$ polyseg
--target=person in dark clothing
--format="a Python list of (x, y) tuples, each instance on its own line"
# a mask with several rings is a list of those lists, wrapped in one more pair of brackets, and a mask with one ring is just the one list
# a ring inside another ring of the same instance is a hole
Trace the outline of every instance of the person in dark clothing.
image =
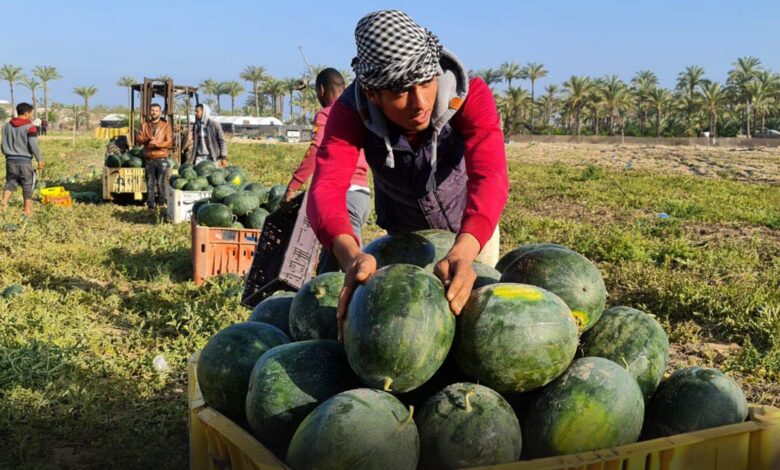
[(197, 164), (205, 160), (209, 160), (215, 163), (217, 167), (224, 168), (228, 166), (228, 154), (227, 145), (222, 128), (220, 123), (210, 118), (210, 109), (207, 105), (199, 104), (195, 106), (195, 123), (193, 124), (192, 131), (193, 144), (189, 152), (187, 161), (192, 163)]
[(156, 210), (156, 205), (165, 203), (165, 175), (168, 168), (168, 156), (173, 144), (171, 124), (161, 119), (162, 111), (160, 105), (155, 103), (149, 106), (149, 120), (142, 123), (141, 129), (136, 138), (136, 143), (144, 146), (144, 153), (146, 160), (145, 168), (147, 187), (147, 205), (150, 210)]
[(48, 122), (46, 118), (43, 118), (41, 121), (40, 131), (40, 135), (46, 135), (47, 133), (48, 126)]
[(37, 141), (37, 129), (31, 121), (33, 106), (27, 103), (20, 103), (16, 108), (18, 117), (12, 119), (2, 127), (2, 151), (6, 159), (6, 181), (2, 201), (2, 207), (5, 211), (13, 193), (18, 186), (22, 186), (24, 204), (23, 211), (25, 216), (31, 217), (33, 188), (35, 183), (35, 171), (32, 164), (33, 156), (38, 163), (38, 169), (44, 169), (44, 162)]

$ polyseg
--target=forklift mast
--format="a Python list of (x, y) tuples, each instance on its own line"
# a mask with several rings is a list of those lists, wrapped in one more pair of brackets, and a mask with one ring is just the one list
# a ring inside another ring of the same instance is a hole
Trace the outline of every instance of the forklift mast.
[[(156, 96), (162, 97), (164, 101), (161, 105), (164, 119), (171, 124), (173, 135), (173, 148), (170, 156), (178, 163), (183, 163), (187, 146), (190, 127), (190, 113), (195, 110), (190, 100), (195, 99), (195, 105), (199, 104), (199, 97), (196, 87), (178, 85), (174, 86), (172, 78), (165, 81), (154, 79), (144, 78), (143, 83), (132, 85), (129, 127), (129, 143), (134, 146), (136, 134), (141, 129), (135, 129), (135, 119), (136, 115), (140, 116), (142, 123), (149, 118), (149, 109)], [(176, 119), (176, 101), (177, 97), (183, 97), (184, 107), (184, 121)], [(136, 91), (139, 95), (138, 109), (136, 109)]]

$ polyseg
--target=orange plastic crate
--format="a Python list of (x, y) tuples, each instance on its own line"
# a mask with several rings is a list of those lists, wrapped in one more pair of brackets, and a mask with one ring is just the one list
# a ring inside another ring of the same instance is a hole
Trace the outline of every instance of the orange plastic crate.
[(197, 285), (201, 285), (206, 278), (222, 274), (233, 273), (243, 276), (251, 267), (261, 230), (257, 229), (237, 229), (206, 227), (197, 225), (194, 219), (191, 223), (193, 271), (193, 279)]
[(72, 207), (72, 200), (69, 192), (62, 188), (52, 188), (60, 190), (46, 194), (42, 193), (41, 203), (44, 205), (55, 205), (63, 207)]

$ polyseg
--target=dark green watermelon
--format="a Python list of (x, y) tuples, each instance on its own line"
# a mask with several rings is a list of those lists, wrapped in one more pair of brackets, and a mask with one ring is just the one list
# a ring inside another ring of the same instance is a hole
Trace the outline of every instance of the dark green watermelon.
[(208, 204), (212, 202), (211, 198), (204, 198), (199, 200), (194, 203), (192, 208), (191, 215), (196, 221), (197, 219), (197, 215), (200, 208), (204, 205)]
[(580, 332), (586, 331), (597, 322), (604, 310), (606, 302), (606, 288), (602, 277), (597, 268), (585, 257), (569, 249), (553, 247), (544, 247), (529, 251), (518, 258), (503, 271), (501, 282), (513, 282), (533, 285), (544, 288), (558, 296), (568, 305), (577, 321)]
[(286, 344), (270, 349), (259, 358), (251, 373), (246, 401), (247, 420), (256, 438), (283, 460), (290, 442), (300, 423), (321, 403), (339, 393), (360, 387), (360, 383), (347, 362), (343, 346), (334, 340), (312, 340)]
[(188, 180), (186, 184), (180, 189), (183, 191), (200, 191), (200, 185), (192, 180)]
[(198, 178), (197, 172), (194, 169), (190, 168), (184, 168), (184, 164), (181, 169), (180, 167), (179, 173), (182, 177), (190, 181), (192, 181)]
[(256, 194), (261, 204), (262, 203), (266, 202), (268, 194), (268, 190), (263, 184), (255, 182), (248, 184), (244, 187), (244, 190), (251, 192)]
[(203, 177), (207, 176), (213, 172), (216, 168), (213, 162), (209, 160), (203, 160), (193, 167), (194, 169), (199, 176)]
[(0, 293), (0, 297), (6, 298), (10, 298), (20, 294), (23, 292), (23, 287), (18, 284), (13, 284), (3, 289), (2, 293)]
[(637, 381), (647, 402), (663, 377), (669, 359), (669, 343), (667, 334), (655, 318), (634, 308), (618, 306), (607, 309), (596, 324), (582, 336), (581, 347), (584, 355), (609, 359), (626, 368)]
[(170, 186), (175, 188), (175, 184), (177, 180), (186, 180), (177, 174), (173, 174), (168, 180), (168, 183)]
[(257, 208), (252, 211), (248, 214), (242, 218), (242, 222), (247, 228), (258, 229), (262, 229), (266, 218), (269, 214), (268, 211), (262, 208)]
[(208, 179), (204, 177), (198, 177), (191, 181), (197, 183), (198, 186), (200, 191), (208, 190), (210, 186), (209, 187)]
[(622, 367), (607, 359), (591, 357), (585, 357), (574, 361), (564, 374), (540, 391), (531, 405), (527, 415), (522, 418), (524, 445), (524, 457), (537, 458), (612, 448), (637, 441), (641, 431), (644, 411), (644, 402), (642, 393), (633, 377)]
[(107, 156), (105, 160), (105, 166), (111, 168), (118, 168), (122, 167), (122, 161), (120, 156), (118, 155), (110, 154), (112, 155)]
[(435, 249), (434, 264), (445, 257), (454, 244), (457, 235), (455, 233), (448, 231), (436, 229), (428, 229), (412, 232), (425, 238), (433, 244)]
[(306, 417), (294, 434), (288, 450), (286, 463), (296, 470), (325, 469), (398, 470), (416, 470), (419, 456), (419, 439), (417, 429), (412, 418), (412, 410), (408, 410), (393, 396), (385, 392), (362, 388), (339, 393), (321, 404)]
[(472, 288), (475, 289), (500, 282), (501, 274), (499, 271), (483, 263), (475, 261), (472, 266), (477, 275), (477, 277)]
[(141, 146), (135, 146), (129, 149), (129, 154), (133, 156), (140, 157), (144, 156), (143, 155), (143, 147)]
[(171, 183), (171, 185), (174, 189), (179, 190), (183, 190), (184, 188), (189, 182), (190, 181), (185, 178), (179, 176), (176, 180)]
[(420, 437), (420, 467), (426, 469), (453, 469), (503, 464), (516, 461), (520, 458), (522, 442), (520, 424), (508, 402), (498, 393), (487, 387), (471, 383), (456, 383), (445, 388), (431, 397), (417, 414), (415, 420)]
[(558, 248), (569, 249), (563, 246), (551, 243), (532, 243), (528, 244), (525, 244), (507, 253), (500, 258), (495, 267), (499, 272), (503, 272), (511, 263), (524, 254), (530, 251), (541, 248), (557, 247)]
[(119, 156), (121, 161), (122, 167), (129, 167), (130, 160), (132, 157), (132, 155), (128, 153), (125, 153)]
[(216, 187), (225, 184), (225, 179), (226, 173), (221, 170), (215, 170), (208, 175), (208, 181), (210, 185)]
[(194, 167), (192, 163), (184, 163), (180, 166), (179, 170), (179, 174), (180, 174), (184, 171), (189, 169), (193, 169), (194, 171)]
[(546, 290), (533, 286), (520, 284), (498, 283), (475, 290), (458, 318), (458, 341), (455, 356), (460, 367), (467, 375), (500, 392), (524, 392), (547, 384), (565, 371), (575, 356), (577, 345), (577, 325), (568, 307), (560, 298)]
[(267, 191), (266, 201), (262, 206), (271, 213), (272, 213), (279, 209), (285, 193), (286, 193), (286, 186), (278, 184), (273, 186)]
[(132, 168), (141, 168), (144, 166), (144, 162), (141, 158), (137, 157), (131, 157), (127, 163), (127, 167)]
[(102, 197), (98, 193), (90, 191), (79, 191), (81, 192), (74, 191), (70, 191), (70, 195), (73, 202), (94, 204), (98, 204), (102, 202)]
[(231, 185), (227, 184), (221, 184), (223, 185), (216, 186), (212, 192), (212, 199), (216, 202), (223, 202), (226, 197), (236, 192), (236, 188)]
[(237, 216), (244, 216), (248, 214), (259, 207), (259, 201), (256, 195), (247, 191), (238, 191), (227, 196), (223, 201), (224, 204), (229, 207), (232, 212)]
[(215, 203), (210, 203), (200, 206), (196, 214), (196, 218), (199, 225), (211, 227), (222, 227), (227, 228), (231, 226), (234, 220), (234, 216), (228, 207), (223, 204)]
[(197, 379), (204, 399), (208, 405), (233, 420), (240, 423), (245, 421), (245, 404), (251, 371), (258, 359), (269, 349), (290, 342), (289, 338), (277, 328), (264, 323), (254, 322), (245, 322), (232, 325), (220, 331), (209, 340), (200, 354), (197, 369)]
[(336, 311), (339, 295), (344, 283), (345, 274), (340, 272), (333, 272), (319, 275), (302, 286), (295, 296), (290, 308), (289, 321), (291, 335), (297, 341), (313, 339), (337, 339), (337, 328)]
[(696, 431), (745, 421), (748, 415), (747, 401), (742, 390), (734, 380), (716, 369), (696, 366), (679, 370), (660, 383), (647, 405), (642, 438), (649, 439)]
[(433, 244), (425, 238), (419, 235), (412, 233), (395, 233), (375, 239), (366, 246), (363, 251), (368, 254), (372, 255), (376, 260), (378, 268), (400, 263), (411, 264), (421, 267), (425, 267), (434, 262), (436, 255), (436, 250)]
[(286, 292), (273, 295), (265, 299), (256, 305), (247, 321), (254, 321), (268, 323), (282, 330), (288, 337), (292, 337), (289, 330), (289, 317), (290, 309), (295, 293), (293, 292)]
[(235, 221), (231, 224), (230, 228), (235, 229), (243, 229), (245, 228), (243, 224), (239, 221)]
[(344, 325), (344, 342), (350, 364), (361, 379), (369, 386), (401, 393), (410, 391), (423, 384), (434, 375), (446, 358), (455, 335), (455, 318), (450, 310), (441, 281), (436, 276), (410, 264), (396, 264), (380, 269), (366, 282), (356, 289), (349, 305)]

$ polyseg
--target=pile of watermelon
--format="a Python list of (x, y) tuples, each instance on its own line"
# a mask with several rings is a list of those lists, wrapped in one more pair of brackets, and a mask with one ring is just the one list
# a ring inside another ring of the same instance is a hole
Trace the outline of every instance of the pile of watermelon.
[(111, 168), (140, 168), (144, 167), (143, 148), (138, 146), (132, 148), (123, 154), (114, 153), (107, 156), (105, 160), (105, 166)]
[(277, 293), (258, 304), (246, 322), (232, 326), (211, 337), (199, 359), (198, 378), (206, 403), (241, 424), (276, 455), (294, 469), (325, 468), (464, 468), (610, 448), (633, 442), (745, 421), (748, 411), (744, 394), (733, 380), (714, 368), (695, 367), (679, 370), (664, 380), (669, 354), (668, 336), (654, 316), (631, 307), (606, 307), (607, 291), (597, 266), (579, 253), (557, 244), (525, 244), (501, 258), (499, 270), (478, 267), (480, 284), (458, 318), (451, 313), (442, 283), (433, 273), (433, 264), (451, 245), (454, 237), (439, 230), (384, 236), (367, 245), (365, 251), (376, 255), (380, 269), (354, 292), (344, 323), (343, 345), (337, 341), (336, 307), (345, 274), (328, 272), (313, 279), (296, 293)]
[(266, 188), (263, 184), (256, 182), (249, 182), (246, 174), (240, 167), (216, 168), (211, 161), (204, 161), (193, 167), (188, 164), (182, 165), (178, 174), (171, 177), (169, 183), (173, 188), (188, 191), (211, 191), (211, 196), (197, 201), (193, 206), (193, 213), (198, 224), (210, 227), (261, 229), (267, 216), (278, 209), (287, 187), (279, 184)]

